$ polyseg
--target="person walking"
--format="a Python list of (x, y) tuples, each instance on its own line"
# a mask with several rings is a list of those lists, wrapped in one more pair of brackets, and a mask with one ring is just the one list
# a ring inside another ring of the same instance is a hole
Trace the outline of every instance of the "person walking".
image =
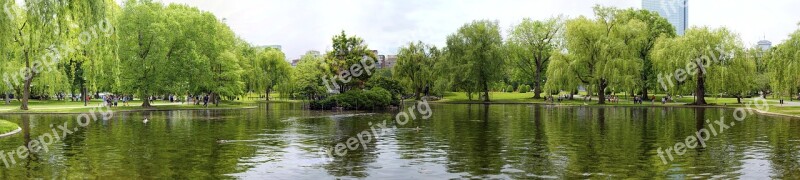
[(209, 96), (206, 94), (203, 99), (203, 107), (208, 107)]

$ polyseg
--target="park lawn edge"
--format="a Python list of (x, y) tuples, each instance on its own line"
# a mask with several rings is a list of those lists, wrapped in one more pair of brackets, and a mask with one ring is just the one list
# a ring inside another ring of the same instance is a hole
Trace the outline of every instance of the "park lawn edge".
[(0, 119), (0, 137), (4, 137), (18, 133), (20, 129), (19, 125), (18, 125), (15, 123), (5, 120)]
[[(110, 111), (117, 112), (135, 112), (158, 111), (187, 110), (226, 110), (249, 109), (257, 108), (258, 107), (251, 103), (220, 103), (220, 106), (211, 105), (204, 107), (197, 105), (156, 105), (146, 108), (138, 105), (132, 106), (122, 106), (112, 107)], [(106, 111), (106, 107), (90, 106), (80, 108), (62, 109), (38, 109), (32, 108), (29, 110), (21, 110), (17, 109), (0, 111), (0, 114), (78, 114), (102, 111)]]

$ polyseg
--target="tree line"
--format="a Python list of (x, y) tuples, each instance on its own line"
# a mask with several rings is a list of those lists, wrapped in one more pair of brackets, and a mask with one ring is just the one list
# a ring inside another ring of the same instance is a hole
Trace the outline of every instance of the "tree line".
[(282, 50), (254, 46), (236, 36), (223, 20), (210, 13), (190, 6), (175, 4), (167, 5), (149, 0), (127, 0), (122, 7), (112, 0), (87, 1), (33, 0), (18, 4), (13, 0), (1, 0), (5, 18), (0, 18), (0, 51), (3, 57), (0, 67), (3, 82), (2, 91), (7, 103), (12, 95), (22, 102), (21, 109), (28, 109), (28, 98), (65, 100), (66, 95), (86, 95), (104, 92), (137, 97), (143, 100), (142, 106), (150, 107), (150, 96), (179, 95), (209, 95), (215, 104), (224, 99), (234, 100), (248, 93), (263, 94), (268, 101), (270, 93), (279, 92), (284, 97), (322, 101), (333, 93), (326, 86), (331, 76), (348, 76), (347, 82), (338, 82), (335, 91), (342, 94), (352, 90), (380, 88), (389, 92), (394, 103), (405, 97), (443, 96), (445, 92), (465, 92), (470, 99), (490, 100), (489, 92), (518, 87), (531, 87), (535, 98), (563, 92), (576, 95), (581, 86), (591, 95), (597, 96), (600, 104), (605, 103), (605, 95), (623, 92), (648, 97), (652, 93), (683, 94), (699, 94), (695, 104), (705, 104), (704, 96), (728, 96), (742, 98), (759, 93), (790, 96), (800, 88), (798, 59), (800, 31), (793, 33), (787, 41), (770, 49), (746, 48), (736, 34), (725, 28), (696, 27), (688, 30), (684, 36), (676, 36), (674, 27), (654, 12), (634, 9), (620, 9), (596, 6), (594, 18), (581, 16), (576, 18), (554, 17), (543, 20), (525, 19), (507, 30), (507, 36), (503, 37), (497, 21), (479, 20), (467, 23), (446, 38), (446, 47), (439, 47), (423, 42), (410, 42), (399, 49), (395, 66), (390, 69), (377, 69), (367, 75), (351, 76), (349, 69), (367, 59), (378, 59), (362, 38), (341, 33), (332, 37), (332, 49), (327, 52), (310, 51), (302, 56), (295, 67), (290, 66)]
[(256, 47), (237, 37), (224, 21), (207, 12), (186, 5), (172, 4), (167, 5), (149, 0), (127, 0), (122, 7), (112, 0), (84, 1), (50, 0), (33, 0), (18, 4), (13, 0), (1, 0), (5, 17), (0, 18), (0, 46), (3, 57), (0, 67), (4, 82), (2, 88), (7, 104), (10, 97), (17, 97), (22, 102), (21, 109), (27, 110), (28, 98), (55, 99), (61, 100), (81, 94), (85, 96), (104, 92), (137, 97), (143, 100), (142, 106), (150, 107), (150, 96), (209, 94), (215, 102), (221, 99), (234, 99), (248, 92), (264, 92), (268, 94), (290, 73), (290, 65), (285, 60), (285, 55), (278, 49)]
[(650, 99), (652, 94), (659, 93), (670, 95), (697, 95), (693, 104), (706, 105), (705, 97), (733, 97), (739, 99), (760, 95), (792, 96), (800, 92), (799, 61), (800, 43), (800, 31), (795, 31), (787, 41), (768, 49), (762, 49), (756, 45), (747, 49), (738, 36), (726, 28), (693, 27), (687, 30), (685, 35), (678, 36), (674, 27), (664, 18), (653, 11), (595, 6), (593, 18), (582, 16), (568, 19), (560, 16), (542, 20), (523, 19), (520, 23), (508, 29), (505, 39), (501, 36), (501, 29), (496, 21), (480, 20), (467, 23), (447, 38), (446, 47), (440, 49), (420, 42), (410, 43), (400, 49), (394, 75), (419, 98), (420, 92), (465, 92), (471, 100), (475, 94), (483, 101), (490, 101), (489, 92), (511, 85), (519, 87), (530, 86), (535, 93), (533, 98), (542, 98), (540, 94), (576, 94), (582, 86), (590, 96), (596, 96), (599, 104), (604, 104), (609, 94), (624, 93)]

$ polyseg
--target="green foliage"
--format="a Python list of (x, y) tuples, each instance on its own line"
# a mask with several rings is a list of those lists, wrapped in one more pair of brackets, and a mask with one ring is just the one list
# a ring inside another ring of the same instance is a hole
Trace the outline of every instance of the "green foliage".
[(345, 92), (341, 94), (337, 94), (320, 101), (314, 101), (310, 104), (312, 109), (330, 109), (336, 107), (340, 107), (349, 110), (375, 110), (382, 109), (390, 105), (392, 99), (391, 94), (388, 90), (378, 87), (367, 90), (362, 90), (358, 89)]
[[(755, 62), (744, 60), (742, 43), (735, 34), (724, 28), (712, 29), (702, 27), (689, 29), (684, 36), (671, 39), (663, 38), (656, 44), (654, 58), (654, 67), (660, 72), (665, 72), (667, 78), (672, 78), (661, 84), (672, 94), (678, 94), (692, 90), (699, 95), (694, 104), (702, 105), (707, 104), (704, 97), (708, 93), (724, 93), (729, 91), (733, 94), (740, 94), (747, 89), (751, 89), (752, 80), (746, 78), (752, 78), (755, 74)], [(679, 71), (687, 73), (685, 83), (679, 83), (674, 76)], [(742, 90), (725, 84), (742, 85)], [(731, 77), (733, 76), (749, 76), (745, 78)], [(737, 80), (731, 83), (726, 80)], [(748, 83), (747, 85), (737, 83)], [(669, 81), (674, 82), (674, 86)]]
[(546, 78), (545, 75), (551, 56), (551, 52), (557, 49), (563, 41), (564, 21), (562, 17), (558, 17), (540, 21), (534, 21), (528, 18), (523, 19), (521, 23), (513, 27), (509, 33), (509, 38), (506, 42), (510, 56), (509, 63), (513, 68), (513, 74), (516, 79), (525, 83), (533, 83), (536, 91), (534, 98), (540, 98), (541, 87)]
[(511, 85), (509, 85), (504, 88), (505, 92), (514, 92), (515, 90), (513, 86)]
[(351, 72), (353, 65), (359, 64), (363, 61), (369, 61), (368, 65), (373, 65), (376, 61), (377, 57), (369, 48), (365, 43), (364, 40), (356, 36), (347, 36), (343, 30), (340, 35), (334, 36), (332, 40), (333, 44), (333, 50), (327, 53), (325, 57), (325, 62), (322, 67), (326, 70), (326, 77), (334, 76), (338, 75), (347, 79), (352, 79), (347, 82), (337, 82), (340, 86), (339, 91), (344, 92), (365, 82), (369, 79), (370, 75), (365, 72), (356, 77)]
[[(128, 1), (119, 20), (120, 43), (119, 50), (122, 67), (121, 74), (121, 89), (123, 93), (147, 97), (154, 95), (190, 93), (195, 94), (210, 93), (215, 103), (219, 96), (233, 98), (244, 93), (244, 83), (241, 78), (242, 70), (237, 53), (235, 37), (232, 31), (212, 14), (184, 5), (172, 5), (165, 7), (159, 3), (144, 1)], [(149, 101), (145, 100), (142, 106), (149, 106)]]
[(292, 75), (291, 68), (290, 64), (286, 60), (284, 53), (277, 49), (269, 48), (260, 53), (254, 66), (255, 67), (254, 72), (259, 74), (256, 77), (264, 82), (257, 84), (255, 90), (260, 90), (264, 91), (268, 98), (269, 93), (273, 90), (276, 85), (286, 82), (290, 79)]
[(635, 80), (641, 70), (641, 62), (638, 58), (636, 49), (632, 48), (637, 44), (641, 44), (644, 39), (641, 35), (646, 30), (646, 25), (638, 21), (623, 21), (616, 19), (617, 9), (600, 7), (595, 7), (596, 19), (589, 19), (583, 16), (567, 21), (566, 26), (566, 49), (568, 53), (555, 51), (548, 67), (560, 67), (558, 68), (549, 68), (547, 72), (549, 81), (544, 85), (550, 90), (571, 90), (576, 89), (578, 85), (585, 85), (589, 89), (593, 89), (600, 96), (599, 103), (604, 105), (605, 101), (604, 95), (607, 90), (615, 89), (635, 89)]
[(390, 93), (392, 98), (391, 105), (399, 106), (401, 102), (403, 94), (406, 91), (399, 81), (382, 76), (374, 76), (366, 83), (366, 87), (371, 89), (376, 88), (381, 88), (386, 90)]
[[(0, 20), (0, 52), (0, 56), (10, 60), (1, 62), (0, 70), (12, 78), (2, 88), (5, 92), (12, 91), (23, 92), (17, 96), (22, 96), (21, 110), (28, 110), (28, 99), (34, 95), (38, 97), (43, 97), (68, 90), (69, 80), (60, 60), (65, 59), (100, 59), (86, 65), (93, 65), (87, 69), (90, 76), (103, 71), (98, 70), (107, 59), (113, 59), (113, 41), (106, 35), (113, 30), (106, 21), (105, 26), (99, 27), (95, 25), (111, 16), (113, 10), (117, 7), (115, 2), (109, 0), (81, 1), (53, 0), (49, 1), (21, 1), (25, 4), (17, 4), (17, 1), (1, 0), (3, 16)], [(84, 77), (96, 83), (98, 76)], [(31, 71), (19, 71), (27, 69)], [(85, 34), (90, 32), (94, 34)]]
[(519, 89), (519, 93), (527, 93), (531, 91), (531, 87), (528, 85), (522, 85), (517, 89)]
[[(165, 8), (160, 3), (147, 2), (127, 1), (121, 17), (120, 16), (119, 32), (126, 36), (120, 36), (120, 44), (119, 49), (120, 57), (120, 61), (123, 67), (121, 72), (126, 75), (121, 80), (122, 86), (121, 91), (135, 94), (139, 97), (146, 97), (158, 93), (164, 93), (169, 91), (168, 87), (175, 87), (163, 85), (178, 83), (167, 77), (170, 70), (169, 61), (166, 60), (167, 52), (161, 47), (169, 46), (169, 39), (164, 35), (170, 32), (169, 27), (165, 23), (167, 18), (164, 17)], [(149, 101), (145, 99), (143, 106), (149, 106)], [(182, 51), (172, 51), (175, 52), (184, 52)]]
[(392, 71), (396, 78), (406, 81), (406, 87), (414, 92), (415, 98), (420, 101), (421, 95), (426, 89), (430, 89), (433, 85), (435, 77), (435, 69), (434, 71), (435, 64), (441, 53), (435, 46), (428, 45), (421, 42), (412, 42), (405, 46), (400, 48), (398, 56), (397, 62), (393, 68)]
[(637, 36), (641, 36), (645, 39), (637, 43), (629, 44), (630, 48), (634, 49), (636, 52), (639, 60), (641, 60), (641, 69), (640, 76), (636, 79), (637, 89), (641, 91), (643, 96), (648, 96), (648, 91), (651, 89), (657, 89), (656, 83), (657, 79), (656, 75), (657, 73), (654, 69), (652, 64), (652, 52), (656, 42), (660, 36), (671, 38), (676, 36), (676, 29), (670, 24), (668, 20), (662, 17), (656, 12), (640, 9), (639, 10), (630, 8), (628, 9), (618, 11), (615, 17), (619, 21), (636, 21), (644, 23), (647, 27)]
[(769, 85), (770, 83), (771, 88), (781, 96), (791, 96), (795, 94), (794, 90), (800, 87), (800, 62), (800, 44), (800, 29), (790, 35), (789, 39), (773, 48), (768, 54), (767, 73), (770, 80)]
[(503, 79), (505, 74), (505, 57), (503, 54), (502, 35), (501, 37), (498, 22), (484, 20), (480, 21), (474, 21), (463, 26), (454, 34), (447, 36), (446, 61), (446, 67), (441, 71), (449, 72), (447, 77), (453, 86), (453, 89), (467, 92), (469, 98), (475, 92), (483, 92), (482, 99), (485, 101), (490, 101), (489, 96), (490, 84)]
[(327, 77), (325, 72), (324, 61), (323, 57), (317, 53), (313, 52), (308, 52), (304, 55), (303, 55), (293, 71), (295, 79), (292, 81), (299, 90), (300, 94), (311, 100), (317, 100), (326, 94), (327, 92), (326, 88), (323, 86), (322, 77)]

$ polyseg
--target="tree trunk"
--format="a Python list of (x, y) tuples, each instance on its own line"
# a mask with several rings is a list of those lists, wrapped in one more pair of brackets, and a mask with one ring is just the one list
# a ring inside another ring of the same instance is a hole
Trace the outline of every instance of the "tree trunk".
[(82, 83), (81, 92), (82, 90), (81, 97), (82, 101), (84, 102), (84, 106), (88, 106), (87, 94), (88, 93), (86, 88), (85, 88), (83, 84)]
[(213, 98), (212, 101), (217, 108), (219, 105), (219, 99), (220, 99), (218, 95), (214, 93), (211, 93)]
[(648, 92), (647, 87), (641, 87), (643, 88), (642, 91), (642, 96), (644, 99), (649, 101), (650, 100), (651, 100), (648, 94)]
[(147, 95), (143, 95), (145, 96), (141, 96), (146, 98), (142, 98), (143, 102), (142, 107), (148, 108), (152, 107), (150, 103), (150, 97)]
[(29, 52), (25, 50), (24, 54), (25, 58), (25, 64), (28, 71), (26, 73), (24, 85), (23, 90), (23, 95), (20, 108), (22, 110), (28, 110), (28, 102), (30, 94), (30, 88), (32, 81), (32, 80), (35, 75), (35, 71), (34, 73), (32, 68), (31, 70)]
[(9, 94), (7, 91), (5, 94), (5, 103), (6, 105), (10, 104), (10, 101)]
[[(26, 77), (26, 79), (24, 83), (23, 94), (20, 110), (29, 110), (28, 103), (29, 98), (30, 94), (30, 87), (32, 79), (33, 76), (31, 75), (30, 77)], [(30, 73), (32, 73), (31, 71)]]
[(702, 71), (698, 69), (697, 83), (696, 87), (695, 96), (695, 100), (696, 98), (694, 105), (707, 105), (707, 101), (706, 103), (704, 96), (705, 92), (705, 79), (704, 75)]
[(484, 102), (489, 102), (490, 100), (489, 93), (488, 82), (484, 82), (483, 84), (484, 88)]
[(537, 66), (534, 82), (534, 99), (541, 99), (541, 95), (542, 91), (540, 87), (541, 79), (541, 70), (540, 66)]
[(270, 96), (271, 89), (269, 88), (267, 88), (265, 92), (266, 93), (265, 98), (266, 96), (266, 101), (270, 101), (269, 94)]
[(606, 85), (605, 80), (599, 80), (600, 82), (598, 84), (598, 97), (599, 99), (598, 104), (605, 104), (605, 91)]
[(417, 100), (421, 100), (421, 95), (420, 97), (421, 93), (420, 91), (422, 90), (416, 89), (415, 92), (415, 99)]
[(741, 96), (736, 96), (738, 104), (742, 104), (741, 100)]
[(574, 100), (574, 95), (578, 94), (578, 90), (574, 90), (570, 92), (569, 100)]

